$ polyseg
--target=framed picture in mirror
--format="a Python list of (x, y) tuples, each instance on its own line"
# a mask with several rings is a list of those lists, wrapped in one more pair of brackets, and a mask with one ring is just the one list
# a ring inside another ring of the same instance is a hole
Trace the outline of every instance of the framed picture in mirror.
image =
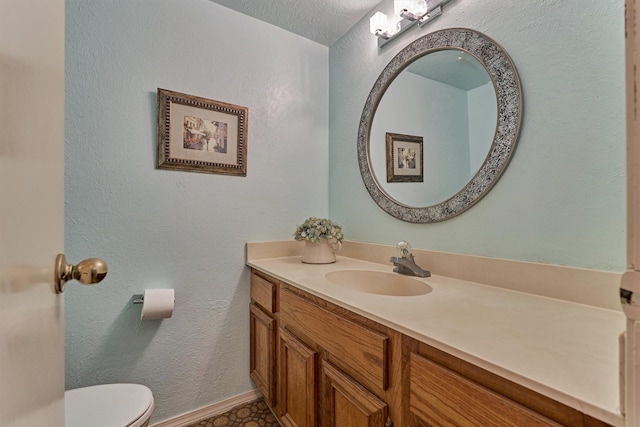
[(387, 182), (423, 182), (423, 137), (387, 132), (386, 137)]

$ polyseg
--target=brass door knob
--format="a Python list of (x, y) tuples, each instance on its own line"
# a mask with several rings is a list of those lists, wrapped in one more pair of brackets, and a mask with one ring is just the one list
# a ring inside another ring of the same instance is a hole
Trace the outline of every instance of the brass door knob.
[(55, 276), (54, 280), (56, 293), (60, 293), (64, 292), (64, 287), (67, 281), (76, 280), (85, 285), (92, 285), (100, 282), (106, 277), (108, 270), (106, 263), (102, 260), (98, 258), (89, 258), (82, 261), (75, 266), (67, 264), (64, 254), (58, 254), (56, 259), (55, 268)]

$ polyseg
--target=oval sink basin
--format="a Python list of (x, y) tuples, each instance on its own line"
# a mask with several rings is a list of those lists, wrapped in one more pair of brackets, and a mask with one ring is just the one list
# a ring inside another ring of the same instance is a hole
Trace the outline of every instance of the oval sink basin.
[(421, 281), (414, 278), (396, 273), (390, 273), (372, 270), (340, 270), (328, 273), (325, 276), (328, 280), (335, 284), (351, 288), (358, 291), (374, 294), (392, 296), (415, 296), (427, 294), (432, 291), (432, 287)]

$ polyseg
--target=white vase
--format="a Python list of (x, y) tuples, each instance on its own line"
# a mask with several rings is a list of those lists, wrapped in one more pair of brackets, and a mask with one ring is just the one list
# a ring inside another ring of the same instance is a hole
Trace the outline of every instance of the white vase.
[(305, 242), (301, 260), (303, 263), (314, 264), (327, 264), (336, 262), (335, 251), (339, 250), (341, 246), (339, 242), (333, 245), (329, 244), (330, 243), (324, 239), (318, 242)]

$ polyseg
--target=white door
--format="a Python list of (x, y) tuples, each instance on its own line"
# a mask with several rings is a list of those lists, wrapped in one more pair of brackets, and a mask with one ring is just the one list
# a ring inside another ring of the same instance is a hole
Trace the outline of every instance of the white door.
[[(640, 9), (635, 0), (626, 0), (625, 5), (626, 77), (627, 93), (626, 97), (627, 125), (627, 269), (620, 287), (637, 295), (640, 291), (640, 129), (640, 102), (637, 89), (640, 77), (637, 71), (640, 65), (640, 34), (637, 24), (640, 20)], [(629, 427), (637, 427), (640, 423), (640, 306), (635, 298), (631, 299), (636, 302), (622, 305), (627, 318), (624, 389), (625, 425)]]
[(64, 232), (64, 0), (0, 0), (0, 426), (64, 426), (64, 298), (53, 291), (53, 266), (56, 254), (63, 252)]

